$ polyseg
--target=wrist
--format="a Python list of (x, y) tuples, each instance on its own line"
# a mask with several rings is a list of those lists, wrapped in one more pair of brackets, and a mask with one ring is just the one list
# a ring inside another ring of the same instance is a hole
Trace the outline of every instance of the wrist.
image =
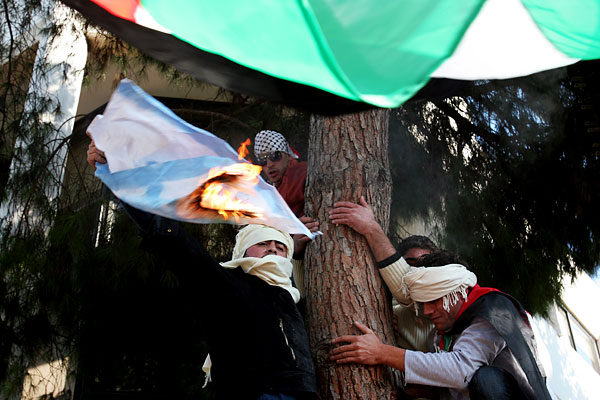
[(389, 365), (391, 357), (391, 354), (396, 350), (395, 346), (391, 346), (383, 343), (380, 344), (379, 355), (378, 364), (385, 365)]
[(401, 371), (404, 371), (405, 367), (405, 355), (406, 351), (405, 349), (390, 345), (385, 345), (384, 353), (382, 355), (383, 359), (381, 363), (388, 366)]
[(363, 235), (369, 242), (373, 240), (380, 240), (382, 236), (386, 236), (381, 227), (379, 224), (374, 224), (374, 225), (366, 229)]

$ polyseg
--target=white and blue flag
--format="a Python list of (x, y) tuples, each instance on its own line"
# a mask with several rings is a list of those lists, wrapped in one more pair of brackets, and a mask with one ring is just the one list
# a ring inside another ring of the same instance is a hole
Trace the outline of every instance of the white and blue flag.
[[(129, 80), (123, 80), (113, 94), (103, 114), (96, 117), (88, 128), (97, 148), (103, 151), (107, 160), (107, 164), (97, 164), (96, 176), (102, 180), (118, 198), (135, 207), (159, 215), (187, 222), (203, 223), (260, 224), (272, 226), (288, 233), (299, 233), (315, 237), (295, 216), (275, 188), (264, 181), (258, 174), (261, 169), (238, 158), (238, 154), (227, 142), (204, 130), (197, 128), (181, 119), (165, 106)], [(233, 197), (224, 210), (219, 211), (212, 201), (228, 193)], [(220, 189), (210, 198), (205, 189), (212, 183), (218, 183)], [(254, 176), (245, 171), (256, 168)]]

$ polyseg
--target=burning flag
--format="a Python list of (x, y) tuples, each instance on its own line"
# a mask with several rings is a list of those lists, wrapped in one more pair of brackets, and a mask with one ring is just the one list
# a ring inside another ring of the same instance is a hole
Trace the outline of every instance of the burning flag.
[(117, 197), (137, 208), (170, 218), (188, 222), (200, 223), (265, 224), (290, 233), (301, 233), (313, 238), (313, 234), (298, 220), (274, 187), (264, 182), (260, 176), (261, 167), (249, 163), (243, 159), (247, 151), (248, 140), (241, 145), (239, 155), (223, 140), (182, 120), (166, 107), (129, 80), (123, 80), (112, 96), (103, 114), (93, 120), (88, 129), (98, 148), (105, 152), (107, 164), (98, 165), (96, 174), (113, 192)]

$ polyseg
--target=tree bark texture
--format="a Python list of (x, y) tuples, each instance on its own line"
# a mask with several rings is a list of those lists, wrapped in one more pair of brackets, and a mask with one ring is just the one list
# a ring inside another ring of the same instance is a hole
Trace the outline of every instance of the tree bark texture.
[(309, 247), (305, 258), (307, 305), (307, 327), (317, 374), (320, 395), (322, 399), (396, 399), (396, 388), (393, 370), (385, 366), (337, 365), (329, 361), (332, 338), (343, 335), (361, 333), (352, 323), (357, 321), (367, 325), (386, 343), (393, 344), (393, 332), (391, 322), (391, 300), (376, 269), (368, 244), (364, 238), (347, 226), (336, 226), (329, 222), (328, 213), (336, 201), (358, 202), (362, 194), (373, 208), (375, 216), (386, 232), (388, 228), (391, 197), (391, 182), (388, 153), (388, 110), (371, 110), (364, 112), (334, 117), (312, 115), (310, 128), (306, 206), (306, 214), (318, 220), (324, 236), (318, 237)]

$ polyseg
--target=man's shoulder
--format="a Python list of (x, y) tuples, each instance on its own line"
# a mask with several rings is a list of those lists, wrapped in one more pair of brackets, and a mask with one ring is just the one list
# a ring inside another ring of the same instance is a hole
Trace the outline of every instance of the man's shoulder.
[(302, 174), (306, 175), (307, 169), (307, 162), (305, 161), (292, 160), (289, 165), (288, 168), (289, 173), (300, 174)]
[(499, 291), (492, 291), (480, 297), (476, 302), (486, 306), (494, 309), (503, 308), (514, 310), (521, 314), (525, 314), (525, 310), (518, 300), (509, 294)]
[(307, 161), (302, 161), (292, 160), (288, 166), (285, 173), (284, 180), (287, 181), (287, 184), (290, 184), (294, 182), (304, 182), (306, 178), (307, 174)]

